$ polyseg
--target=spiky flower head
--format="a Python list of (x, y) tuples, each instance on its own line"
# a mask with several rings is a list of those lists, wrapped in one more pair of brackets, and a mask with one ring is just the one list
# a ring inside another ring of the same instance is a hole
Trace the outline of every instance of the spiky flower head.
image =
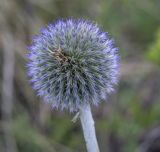
[(34, 88), (40, 96), (44, 97), (44, 101), (51, 103), (52, 107), (57, 107), (63, 109), (65, 108), (71, 111), (76, 111), (83, 105), (88, 103), (97, 105), (108, 94), (113, 90), (113, 86), (117, 83), (118, 65), (118, 61), (117, 48), (114, 47), (113, 41), (109, 38), (107, 33), (101, 31), (101, 29), (95, 24), (85, 20), (77, 20), (70, 19), (66, 20), (60, 20), (54, 23), (49, 25), (41, 30), (40, 34), (36, 36), (33, 40), (32, 44), (29, 48), (29, 54), (28, 73), (31, 78), (31, 82)]

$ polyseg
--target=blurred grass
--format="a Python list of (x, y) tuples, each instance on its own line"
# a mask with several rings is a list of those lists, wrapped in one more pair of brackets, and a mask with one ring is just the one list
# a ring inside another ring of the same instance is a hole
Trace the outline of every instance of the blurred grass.
[[(115, 38), (116, 44), (119, 48), (121, 57), (121, 72), (120, 81), (116, 93), (107, 98), (107, 102), (102, 104), (98, 107), (93, 107), (93, 113), (96, 121), (97, 135), (101, 150), (103, 152), (107, 151), (112, 152), (129, 152), (138, 151), (144, 144), (147, 140), (147, 147), (153, 147), (158, 151), (151, 141), (157, 140), (154, 136), (148, 143), (148, 134), (160, 126), (160, 83), (159, 79), (160, 75), (160, 71), (159, 67), (160, 61), (160, 20), (159, 16), (160, 12), (160, 0), (140, 0), (142, 1), (134, 0), (83, 0), (79, 1), (69, 0), (17, 0), (0, 0), (0, 85), (3, 83), (2, 70), (4, 66), (4, 47), (1, 42), (6, 35), (10, 35), (12, 39), (8, 44), (14, 44), (14, 48), (9, 51), (14, 51), (15, 55), (15, 62), (14, 85), (13, 110), (11, 118), (11, 126), (12, 132), (17, 148), (18, 152), (49, 152), (53, 151), (64, 152), (80, 152), (85, 151), (85, 145), (81, 128), (80, 123), (73, 124), (71, 121), (73, 115), (66, 112), (59, 112), (52, 109), (41, 101), (35, 94), (28, 82), (28, 78), (26, 75), (26, 60), (27, 47), (30, 43), (32, 36), (37, 33), (41, 27), (57, 19), (70, 17), (77, 18), (87, 18), (95, 21), (101, 26), (103, 30), (108, 31), (111, 36)], [(0, 150), (3, 150), (5, 146), (2, 130), (0, 130)], [(0, 86), (0, 96), (2, 96), (2, 90)], [(4, 101), (0, 100), (0, 107)], [(2, 114), (2, 108), (0, 111), (0, 119)], [(2, 122), (0, 125), (3, 126)], [(150, 150), (146, 151), (151, 152)]]
[(156, 37), (154, 42), (150, 45), (147, 54), (146, 52), (146, 57), (153, 62), (157, 64), (160, 64), (160, 28), (159, 28), (156, 34)]

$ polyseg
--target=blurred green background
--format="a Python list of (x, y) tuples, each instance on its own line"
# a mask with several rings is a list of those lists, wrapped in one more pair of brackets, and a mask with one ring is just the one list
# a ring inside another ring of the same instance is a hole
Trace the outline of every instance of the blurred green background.
[(41, 101), (36, 95), (29, 84), (26, 72), (26, 55), (27, 51), (26, 47), (30, 44), (32, 36), (38, 33), (39, 29), (43, 26), (60, 18), (65, 18), (69, 17), (78, 18), (84, 18), (95, 21), (101, 26), (104, 31), (108, 31), (115, 40), (116, 44), (119, 48), (121, 57), (121, 67), (120, 82), (115, 92), (111, 95), (98, 107), (92, 107), (93, 111), (93, 115), (96, 122), (96, 128), (97, 136), (101, 152), (160, 152), (160, 0), (0, 0), (0, 152), (82, 152), (86, 151), (81, 126), (79, 122), (74, 123), (70, 122), (74, 115), (66, 111), (60, 111), (52, 109)]

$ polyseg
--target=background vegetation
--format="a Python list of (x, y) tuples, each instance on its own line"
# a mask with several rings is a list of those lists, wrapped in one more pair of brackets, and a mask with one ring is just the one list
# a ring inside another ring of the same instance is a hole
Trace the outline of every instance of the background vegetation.
[(35, 94), (28, 82), (28, 78), (26, 74), (26, 60), (27, 47), (30, 43), (32, 36), (37, 33), (41, 27), (60, 18), (65, 18), (69, 17), (78, 18), (84, 18), (92, 20), (96, 22), (115, 39), (117, 45), (120, 49), (121, 61), (121, 71), (120, 82), (115, 93), (111, 95), (107, 100), (98, 107), (93, 107), (93, 112), (96, 122), (97, 134), (101, 152), (160, 152), (160, 66), (160, 1), (158, 0), (0, 0), (0, 152), (81, 152), (85, 151), (85, 146), (79, 122), (74, 123), (70, 122), (73, 116), (66, 111), (53, 110), (41, 101)]

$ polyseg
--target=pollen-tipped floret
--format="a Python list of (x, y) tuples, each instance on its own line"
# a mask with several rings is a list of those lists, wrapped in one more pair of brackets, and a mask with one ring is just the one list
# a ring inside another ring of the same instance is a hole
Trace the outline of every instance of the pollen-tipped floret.
[(112, 91), (114, 86), (117, 82), (118, 66), (118, 61), (117, 48), (114, 47), (113, 41), (109, 38), (107, 33), (101, 31), (98, 26), (88, 21), (84, 20), (75, 20), (69, 19), (67, 20), (60, 20), (55, 23), (49, 25), (41, 30), (40, 34), (36, 36), (33, 40), (32, 44), (29, 48), (29, 52), (28, 56), (29, 60), (28, 65), (28, 73), (31, 78), (31, 82), (34, 88), (40, 96), (44, 97), (44, 101), (51, 103), (52, 107), (57, 107), (63, 109), (65, 108), (71, 111), (77, 111), (81, 105), (86, 103), (97, 104), (108, 94)]

